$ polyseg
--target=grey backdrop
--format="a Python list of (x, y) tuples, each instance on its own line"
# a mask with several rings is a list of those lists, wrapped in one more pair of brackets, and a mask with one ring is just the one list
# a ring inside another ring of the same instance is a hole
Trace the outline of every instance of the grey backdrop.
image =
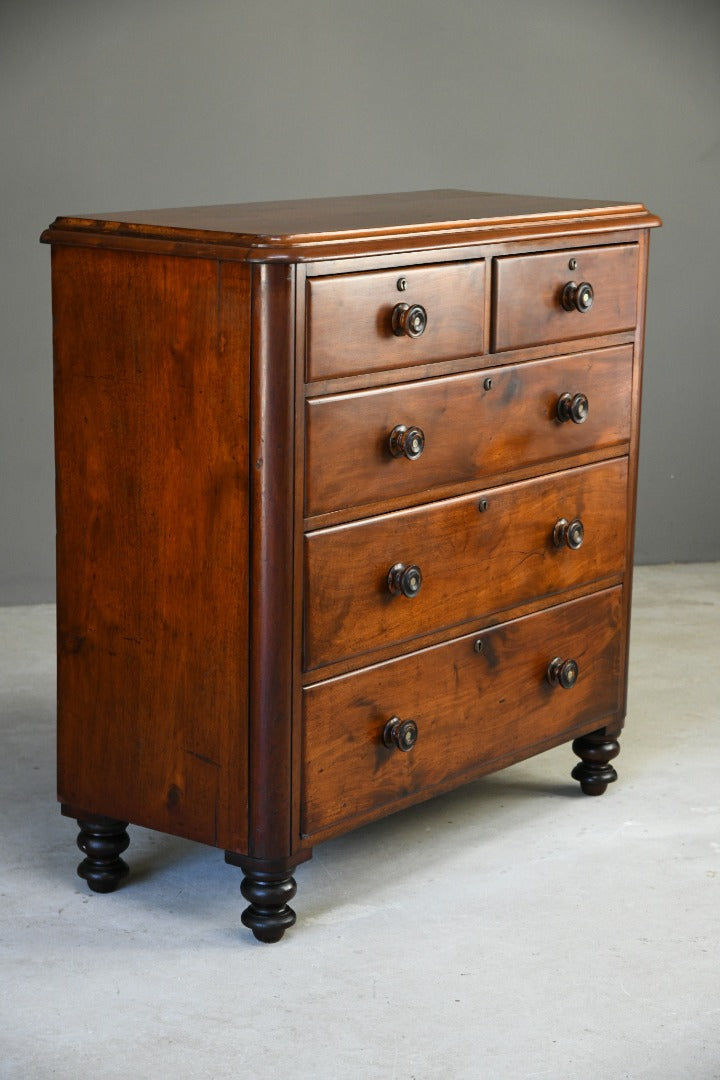
[(652, 237), (637, 546), (639, 562), (720, 559), (719, 433), (720, 369), (717, 254), (720, 235), (720, 4), (707, 0), (341, 0), (0, 0), (0, 327), (0, 469), (0, 602), (33, 602), (53, 599), (53, 491), (49, 250), (36, 242), (41, 229), (60, 213), (444, 187), (643, 201), (666, 222)]

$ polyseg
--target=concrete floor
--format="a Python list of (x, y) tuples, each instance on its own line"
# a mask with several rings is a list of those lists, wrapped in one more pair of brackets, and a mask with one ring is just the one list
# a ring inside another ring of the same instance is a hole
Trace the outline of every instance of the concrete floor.
[(584, 798), (568, 775), (574, 760), (568, 745), (318, 848), (312, 861), (298, 869), (297, 925), (278, 946), (259, 946), (240, 925), (240, 871), (226, 865), (220, 851), (131, 828), (130, 883), (110, 896), (93, 895), (76, 875), (75, 824), (60, 817), (54, 801), (54, 608), (0, 608), (0, 674), (2, 837), (0, 1076), (16, 1078), (221, 1078), (350, 1080), (578, 1080), (710, 1080), (720, 1075), (720, 564), (642, 568), (636, 573), (629, 716), (618, 765), (620, 780), (601, 798)]

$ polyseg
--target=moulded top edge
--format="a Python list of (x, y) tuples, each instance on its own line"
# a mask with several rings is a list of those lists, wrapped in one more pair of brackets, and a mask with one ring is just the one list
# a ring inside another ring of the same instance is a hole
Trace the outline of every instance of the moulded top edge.
[(507, 228), (512, 232), (523, 226), (560, 226), (575, 221), (607, 227), (611, 218), (617, 227), (651, 227), (661, 222), (641, 204), (484, 193), (448, 189), (444, 190), (391, 194), (191, 207), (58, 217), (41, 238), (45, 242), (68, 243), (68, 233), (83, 233), (106, 238), (117, 237), (238, 246), (272, 255), (292, 248), (357, 243), (362, 249), (377, 241), (399, 241), (442, 233), (446, 238)]

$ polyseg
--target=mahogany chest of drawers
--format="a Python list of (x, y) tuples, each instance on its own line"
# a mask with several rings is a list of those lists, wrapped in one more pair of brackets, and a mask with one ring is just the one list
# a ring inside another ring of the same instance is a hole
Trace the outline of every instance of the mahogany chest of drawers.
[(660, 221), (640, 205), (446, 191), (58, 218), (42, 238), (52, 244), (56, 426), (58, 617), (58, 788), (64, 813), (79, 819), (80, 875), (97, 891), (110, 891), (125, 877), (128, 822), (218, 846), (243, 870), (244, 921), (262, 941), (276, 941), (293, 922), (294, 870), (318, 842), (568, 740), (580, 760), (573, 773), (588, 794), (601, 794), (616, 775), (612, 765), (624, 717), (648, 231)]

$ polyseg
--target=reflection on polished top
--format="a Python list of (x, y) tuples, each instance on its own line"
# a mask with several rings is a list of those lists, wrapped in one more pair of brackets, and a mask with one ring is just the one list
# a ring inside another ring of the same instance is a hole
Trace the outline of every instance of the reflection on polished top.
[(450, 189), (417, 192), (188, 207), (61, 216), (56, 219), (48, 232), (87, 232), (241, 245), (277, 257), (290, 249), (314, 248), (350, 241), (368, 246), (392, 238), (409, 237), (415, 246), (430, 246), (434, 241), (465, 242), (473, 234), (503, 231), (511, 236), (524, 227), (540, 234), (545, 227), (564, 223), (576, 230), (592, 228), (647, 227), (661, 223), (639, 203), (633, 203), (489, 193)]

